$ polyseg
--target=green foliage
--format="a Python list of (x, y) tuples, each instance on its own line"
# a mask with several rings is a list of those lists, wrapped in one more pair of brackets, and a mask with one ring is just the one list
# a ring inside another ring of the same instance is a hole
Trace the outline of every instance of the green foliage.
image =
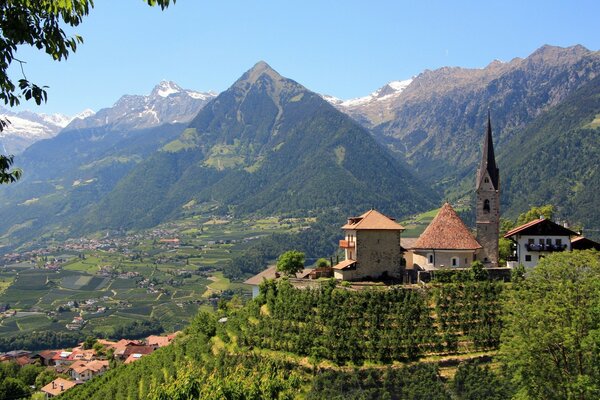
[(0, 352), (15, 350), (20, 349), (36, 350), (64, 348), (73, 347), (77, 345), (83, 338), (80, 333), (70, 332), (65, 332), (46, 331), (40, 332), (22, 333), (18, 335), (4, 337), (0, 337)]
[(512, 243), (510, 240), (500, 236), (498, 244), (499, 248), (499, 254), (500, 264), (505, 266), (506, 264), (507, 257), (511, 256), (512, 254)]
[(530, 272), (525, 280), (513, 290), (507, 292), (501, 350), (504, 361), (522, 397), (535, 399), (597, 399), (600, 395), (600, 334), (600, 253), (592, 251), (574, 251), (553, 254), (546, 257)]
[(16, 399), (28, 397), (31, 393), (31, 389), (22, 381), (16, 378), (8, 377), (3, 380), (0, 384), (0, 399)]
[(498, 347), (502, 330), (501, 311), (501, 295), (505, 285), (500, 282), (480, 281), (482, 282), (471, 282), (449, 283), (437, 286), (434, 292), (437, 320), (441, 334), (444, 338), (447, 350), (455, 350), (456, 342), (460, 335), (471, 341), (476, 349), (493, 349)]
[[(497, 349), (501, 329), (499, 299), (503, 286), (500, 282), (472, 282), (442, 285), (430, 290), (420, 290), (400, 288), (376, 290), (349, 291), (324, 282), (319, 290), (296, 290), (286, 281), (265, 281), (261, 286), (261, 295), (227, 322), (230, 329), (239, 330), (239, 340), (243, 345), (295, 353), (317, 360), (328, 359), (340, 364), (371, 362), (389, 362), (393, 360), (413, 360), (425, 354), (438, 353), (456, 353), (458, 340), (463, 343), (461, 349)], [(435, 305), (435, 318), (430, 306), (431, 302)]]
[(489, 276), (487, 271), (484, 267), (483, 263), (478, 260), (473, 262), (472, 261), (470, 273), (472, 281), (484, 281), (489, 279)]
[(516, 226), (519, 226), (540, 218), (541, 217), (552, 220), (554, 213), (554, 205), (545, 205), (543, 206), (535, 206), (531, 207), (528, 211), (519, 215), (516, 222)]
[(214, 313), (209, 313), (204, 311), (200, 311), (194, 318), (186, 329), (186, 332), (194, 334), (202, 334), (207, 337), (212, 337), (216, 334), (216, 329), (217, 319)]
[(487, 366), (483, 366), (475, 362), (466, 362), (460, 364), (452, 382), (454, 390), (459, 400), (477, 400), (481, 399), (492, 400), (502, 400), (512, 398), (513, 392), (510, 382), (504, 374), (500, 373), (494, 372)]
[(515, 283), (516, 284), (522, 282), (525, 278), (526, 271), (525, 267), (521, 264), (518, 265), (518, 266), (511, 271), (511, 282)]
[(161, 324), (157, 319), (153, 318), (149, 320), (133, 321), (124, 325), (120, 325), (115, 327), (112, 334), (108, 335), (109, 338), (119, 339), (123, 338), (136, 339), (144, 338), (148, 336), (163, 333), (164, 329)]
[(315, 266), (318, 268), (323, 268), (328, 267), (330, 263), (327, 259), (323, 258), (320, 258), (316, 261)]
[(83, 343), (83, 349), (88, 350), (88, 349), (92, 349), (97, 342), (97, 339), (92, 336), (88, 336)]
[(452, 398), (450, 392), (444, 385), (437, 366), (433, 364), (416, 364), (412, 366), (394, 369), (362, 369), (349, 372), (341, 371), (322, 371), (313, 378), (310, 390), (306, 397), (307, 400), (315, 400), (319, 399), (338, 400), (384, 399), (405, 400), (448, 400)]
[(280, 255), (277, 261), (277, 271), (282, 272), (288, 276), (294, 276), (298, 272), (302, 271), (304, 267), (304, 263), (305, 257), (304, 253), (300, 252), (296, 250), (290, 250)]
[(14, 159), (12, 155), (8, 156), (0, 155), (0, 184), (10, 183), (15, 182), (21, 177), (22, 173), (21, 169), (16, 169), (10, 170), (13, 163)]
[(57, 373), (52, 369), (44, 369), (43, 371), (38, 374), (34, 381), (35, 387), (39, 389), (43, 387), (58, 377)]

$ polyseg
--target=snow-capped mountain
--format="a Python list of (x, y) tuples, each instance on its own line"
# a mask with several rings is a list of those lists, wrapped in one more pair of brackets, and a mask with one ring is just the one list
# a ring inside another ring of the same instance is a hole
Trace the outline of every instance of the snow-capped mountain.
[(24, 111), (16, 113), (1, 107), (0, 108), (0, 118), (9, 121), (8, 125), (0, 134), (0, 152), (3, 154), (19, 154), (30, 145), (39, 140), (53, 137), (72, 121), (76, 119), (84, 119), (95, 113), (91, 110), (86, 110), (74, 116), (68, 116), (60, 113), (50, 115), (28, 111)]
[(393, 81), (388, 83), (374, 92), (366, 96), (347, 100), (343, 100), (329, 95), (322, 95), (323, 98), (341, 111), (351, 116), (364, 125), (369, 127), (372, 120), (377, 120), (377, 116), (388, 112), (392, 112), (394, 103), (401, 97), (403, 92), (411, 83), (413, 79), (398, 81)]
[(66, 130), (95, 127), (108, 125), (113, 129), (126, 130), (147, 128), (168, 123), (185, 123), (191, 121), (204, 105), (218, 95), (213, 92), (200, 92), (184, 89), (170, 81), (162, 81), (155, 87), (148, 96), (138, 95), (123, 95), (112, 107), (102, 109), (95, 114), (82, 120), (73, 121), (67, 126)]

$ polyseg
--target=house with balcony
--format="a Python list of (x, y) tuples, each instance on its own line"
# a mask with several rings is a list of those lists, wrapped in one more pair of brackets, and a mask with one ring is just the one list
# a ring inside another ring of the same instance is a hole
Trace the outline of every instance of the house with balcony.
[(401, 232), (405, 229), (393, 219), (372, 209), (357, 217), (350, 217), (347, 222), (342, 228), (344, 232), (344, 239), (339, 242), (340, 248), (344, 251), (345, 259), (332, 267), (334, 278), (347, 281), (388, 278), (402, 279), (404, 270), (403, 253), (400, 243)]
[(520, 264), (527, 268), (534, 268), (542, 258), (552, 253), (572, 250), (572, 240), (579, 236), (577, 233), (561, 225), (555, 223), (548, 219), (541, 218), (529, 222), (513, 229), (506, 233), (504, 237), (512, 241), (511, 254), (507, 260), (507, 266), (511, 268), (517, 267)]

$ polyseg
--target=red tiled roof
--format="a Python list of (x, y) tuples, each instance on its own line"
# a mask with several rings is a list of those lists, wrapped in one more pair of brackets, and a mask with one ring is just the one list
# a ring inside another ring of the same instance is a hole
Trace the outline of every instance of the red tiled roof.
[(404, 227), (399, 224), (392, 218), (388, 217), (373, 209), (372, 209), (358, 217), (353, 217), (349, 218), (348, 223), (343, 226), (342, 229), (355, 230), (404, 230)]
[(438, 213), (425, 230), (419, 237), (412, 247), (414, 249), (432, 249), (465, 250), (475, 250), (482, 247), (477, 241), (449, 203), (445, 203)]
[(348, 259), (349, 260), (345, 260), (333, 266), (333, 269), (342, 270), (343, 270), (350, 267), (357, 262), (356, 260)]

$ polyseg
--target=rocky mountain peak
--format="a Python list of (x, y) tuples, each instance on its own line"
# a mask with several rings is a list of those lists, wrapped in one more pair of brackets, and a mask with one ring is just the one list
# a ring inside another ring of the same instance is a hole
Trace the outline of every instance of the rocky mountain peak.
[(264, 61), (258, 61), (252, 68), (245, 72), (242, 76), (233, 86), (244, 86), (253, 85), (262, 77), (266, 76), (270, 78), (273, 82), (277, 82), (285, 80), (279, 73), (272, 68)]
[(216, 93), (210, 92), (200, 92), (184, 89), (172, 81), (164, 80), (155, 86), (149, 95), (123, 95), (111, 108), (105, 108), (92, 115), (84, 115), (70, 123), (66, 129), (77, 129), (104, 126), (110, 126), (114, 129), (124, 129), (128, 130), (148, 128), (168, 123), (185, 123), (191, 121), (196, 114), (211, 100), (216, 97)]
[(179, 93), (184, 91), (180, 86), (175, 83), (171, 81), (164, 80), (157, 84), (153, 89), (149, 97), (161, 97), (166, 98), (173, 94)]

